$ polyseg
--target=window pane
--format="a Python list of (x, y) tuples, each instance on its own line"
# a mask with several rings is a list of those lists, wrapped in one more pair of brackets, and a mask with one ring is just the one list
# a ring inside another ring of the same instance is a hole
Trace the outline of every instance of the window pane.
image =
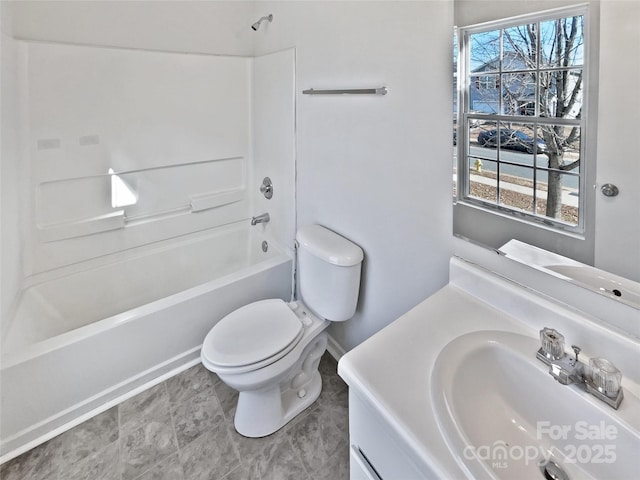
[[(571, 225), (577, 225), (579, 217), (579, 190), (577, 177), (557, 172), (543, 172), (542, 178), (537, 183), (537, 205), (536, 212), (539, 216), (543, 216), (553, 218), (558, 221), (564, 222)], [(549, 179), (545, 176), (549, 173)], [(569, 186), (573, 183), (575, 187)]]
[(498, 71), (499, 67), (500, 39), (500, 30), (478, 33), (470, 35), (470, 72), (481, 72)]
[(584, 16), (575, 16), (542, 22), (540, 23), (541, 53), (541, 66), (556, 67), (566, 67), (583, 65), (584, 61), (584, 34), (583, 30)]
[(502, 70), (506, 71), (511, 70), (531, 70), (536, 68), (537, 48), (537, 24), (527, 24), (514, 27), (508, 28), (503, 31), (503, 47)]
[(572, 225), (578, 225), (578, 211), (580, 191), (580, 181), (579, 177), (580, 167), (580, 127), (557, 125), (541, 125), (538, 130), (539, 136), (544, 140), (546, 148), (544, 154), (536, 156), (537, 174), (537, 180), (542, 190), (550, 192), (552, 200), (551, 205), (548, 205), (546, 193), (543, 201), (538, 206), (538, 214), (554, 218)]
[(453, 178), (453, 197), (456, 198), (457, 192), (457, 150), (458, 152), (457, 145), (457, 119), (455, 111), (452, 124), (453, 122), (453, 132), (452, 130), (453, 136), (452, 158)]
[(533, 124), (508, 122), (502, 124), (500, 135), (500, 161), (507, 162), (532, 167), (534, 163), (534, 154), (541, 154), (544, 150), (544, 144), (540, 138), (534, 136), (535, 129)]
[(470, 108), (474, 113), (497, 114), (500, 110), (500, 97), (501, 93), (499, 75), (483, 74), (473, 74), (470, 78), (469, 96), (470, 102)]
[(536, 77), (534, 73), (511, 73), (502, 75), (502, 87), (503, 115), (526, 115), (531, 116), (535, 115), (536, 83)]
[(501, 166), (499, 181), (500, 193), (499, 204), (530, 213), (534, 213), (533, 168), (511, 166), (507, 169)]
[(477, 156), (483, 159), (488, 159), (497, 160), (497, 133), (496, 122), (485, 122), (477, 127), (469, 130), (469, 136), (470, 142), (469, 149), (471, 155)]
[(576, 126), (550, 125), (540, 125), (537, 130), (539, 141), (539, 146), (544, 145), (544, 151), (538, 154), (536, 160), (536, 166), (545, 168), (563, 170), (567, 172), (579, 173), (580, 153), (580, 128)]
[[(470, 145), (469, 143), (470, 153), (482, 158), (488, 158), (494, 160), (498, 160), (498, 152), (494, 149), (498, 148), (498, 130), (495, 125), (485, 124), (476, 129), (476, 133), (469, 133)], [(474, 138), (478, 147), (474, 146), (473, 143)]]
[(533, 124), (518, 123), (510, 122), (501, 122), (499, 131), (495, 128), (483, 128), (479, 133), (477, 137), (478, 144), (486, 148), (499, 148), (501, 152), (500, 160), (530, 165), (534, 162), (530, 156), (534, 153), (540, 153), (544, 151), (545, 147), (541, 139), (534, 137), (534, 128)]
[(457, 34), (454, 29), (453, 42), (453, 73), (452, 71), (453, 79), (453, 109), (454, 117), (455, 119), (458, 109), (458, 72), (457, 74), (458, 66), (458, 47)]
[[(468, 161), (469, 169), (470, 173), (469, 178), (469, 197), (481, 199), (493, 203), (497, 202), (496, 162), (486, 160), (482, 160), (471, 157)], [(478, 160), (481, 164), (478, 168)]]
[(560, 70), (540, 73), (540, 83), (539, 108), (540, 116), (570, 119), (578, 119), (582, 111), (583, 97), (583, 71), (579, 69), (573, 69), (571, 70)]

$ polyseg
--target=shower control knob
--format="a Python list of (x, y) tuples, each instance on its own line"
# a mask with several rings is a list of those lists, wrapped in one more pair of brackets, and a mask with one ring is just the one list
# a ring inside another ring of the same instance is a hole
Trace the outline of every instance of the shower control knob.
[(273, 185), (271, 180), (268, 176), (263, 179), (262, 185), (260, 187), (260, 192), (264, 195), (266, 199), (271, 199), (273, 196)]

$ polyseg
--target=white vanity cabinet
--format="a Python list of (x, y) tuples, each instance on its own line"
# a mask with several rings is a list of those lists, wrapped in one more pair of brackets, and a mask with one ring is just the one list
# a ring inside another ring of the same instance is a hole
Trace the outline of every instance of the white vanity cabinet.
[(411, 479), (417, 480), (438, 478), (431, 470), (419, 465), (412, 456), (403, 439), (398, 436), (390, 425), (386, 423), (384, 418), (361, 398), (355, 390), (351, 389), (349, 395), (350, 460), (350, 480)]

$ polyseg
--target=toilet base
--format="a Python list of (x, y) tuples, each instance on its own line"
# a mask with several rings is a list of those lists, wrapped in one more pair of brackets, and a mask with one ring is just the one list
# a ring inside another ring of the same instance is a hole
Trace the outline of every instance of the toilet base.
[(237, 432), (244, 436), (254, 438), (263, 437), (274, 433), (315, 402), (322, 390), (322, 380), (318, 368), (320, 358), (326, 349), (327, 341), (326, 333), (322, 333), (306, 347), (292, 372), (286, 379), (273, 387), (256, 390), (240, 391), (234, 421)]

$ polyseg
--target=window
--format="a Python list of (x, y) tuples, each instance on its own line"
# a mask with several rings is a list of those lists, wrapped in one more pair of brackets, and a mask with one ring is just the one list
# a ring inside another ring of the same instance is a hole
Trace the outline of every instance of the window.
[(541, 224), (554, 229), (580, 233), (584, 227), (584, 203), (581, 193), (584, 189), (585, 153), (583, 134), (586, 130), (586, 39), (586, 8), (582, 8), (545, 13), (458, 29), (458, 80), (457, 157), (456, 200), (498, 213)]

